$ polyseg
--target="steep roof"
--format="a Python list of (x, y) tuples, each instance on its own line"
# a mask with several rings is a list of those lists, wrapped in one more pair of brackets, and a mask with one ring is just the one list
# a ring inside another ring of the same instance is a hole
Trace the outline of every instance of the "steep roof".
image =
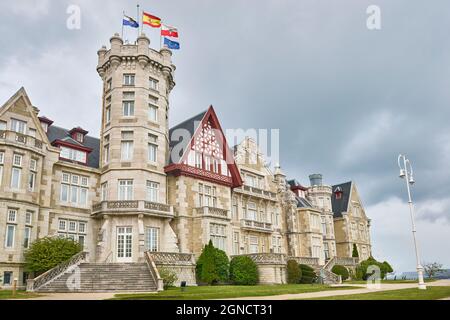
[(99, 168), (100, 139), (89, 136), (85, 136), (83, 143), (81, 143), (73, 139), (72, 138), (69, 132), (71, 130), (65, 129), (57, 126), (51, 125), (53, 126), (48, 127), (47, 136), (50, 142), (52, 142), (56, 140), (60, 140), (65, 141), (72, 144), (93, 149), (87, 156), (87, 166), (94, 168)]
[(313, 206), (309, 201), (304, 198), (297, 196), (296, 195), (297, 207), (298, 208), (313, 208)]
[[(348, 206), (350, 198), (352, 182), (351, 181), (340, 184), (332, 186), (332, 194), (331, 199), (332, 205), (332, 209), (335, 218), (338, 217), (342, 217), (342, 213), (348, 211)], [(336, 189), (337, 189), (342, 192), (341, 198), (340, 199), (336, 199)]]
[[(174, 163), (172, 156), (172, 150), (176, 145), (179, 149), (179, 157), (181, 158), (188, 146), (190, 141), (199, 125), (206, 114), (208, 110), (206, 110), (188, 119), (173, 127), (169, 131), (169, 152), (170, 150), (169, 164)], [(186, 137), (183, 135), (187, 134), (190, 136)], [(181, 143), (181, 148), (177, 145)], [(180, 133), (175, 131), (180, 130)], [(175, 133), (174, 137), (171, 136)]]

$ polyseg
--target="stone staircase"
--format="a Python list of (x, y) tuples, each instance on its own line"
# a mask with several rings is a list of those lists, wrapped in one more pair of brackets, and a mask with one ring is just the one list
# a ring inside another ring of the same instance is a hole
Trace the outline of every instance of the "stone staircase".
[(157, 285), (146, 263), (81, 263), (68, 269), (63, 273), (53, 279), (35, 290), (38, 292), (101, 292), (114, 291), (149, 292), (157, 291)]
[(331, 271), (331, 270), (336, 263), (336, 257), (332, 257), (323, 267), (317, 266), (313, 267), (316, 274), (322, 280), (324, 284), (341, 284), (342, 282), (341, 276), (337, 275)]

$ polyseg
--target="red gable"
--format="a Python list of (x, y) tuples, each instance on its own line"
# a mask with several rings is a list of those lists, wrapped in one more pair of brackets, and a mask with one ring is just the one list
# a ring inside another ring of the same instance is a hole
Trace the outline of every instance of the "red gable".
[(233, 153), (229, 148), (224, 134), (216, 114), (211, 105), (196, 128), (192, 137), (180, 160), (165, 167), (165, 172), (177, 176), (182, 175), (189, 176), (219, 184), (233, 187), (237, 187), (241, 186), (243, 182), (238, 169), (234, 161)]

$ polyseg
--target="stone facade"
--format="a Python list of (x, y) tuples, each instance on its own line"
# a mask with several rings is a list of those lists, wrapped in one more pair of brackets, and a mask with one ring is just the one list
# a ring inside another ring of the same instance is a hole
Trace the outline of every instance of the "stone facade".
[[(174, 86), (175, 67), (172, 63), (170, 50), (163, 48), (159, 52), (150, 48), (150, 41), (143, 33), (134, 44), (127, 44), (116, 34), (110, 40), (111, 48), (102, 47), (98, 52), (98, 73), (103, 82), (101, 135), (98, 140), (79, 127), (68, 130), (58, 127), (49, 119), (41, 116), (22, 88), (0, 108), (0, 287), (9, 287), (17, 277), (19, 286), (23, 286), (28, 276), (23, 269), (24, 253), (32, 241), (47, 236), (69, 237), (82, 243), (91, 263), (143, 262), (146, 250), (155, 253), (156, 265), (174, 270), (189, 284), (195, 283), (193, 263), (188, 256), (198, 257), (204, 245), (210, 240), (230, 256), (246, 254), (252, 256), (260, 267), (261, 281), (265, 283), (284, 283), (286, 256), (315, 265), (323, 265), (333, 257), (351, 257), (353, 242), (357, 245), (361, 257), (369, 257), (371, 249), (369, 231), (370, 221), (366, 216), (355, 186), (352, 182), (347, 209), (336, 214), (332, 202), (337, 194), (333, 187), (324, 185), (313, 176), (310, 187), (305, 187), (293, 180), (288, 181), (278, 165), (272, 173), (254, 140), (247, 138), (232, 148), (228, 147), (213, 107), (171, 129), (168, 124), (169, 96)], [(179, 149), (174, 137), (180, 130), (188, 133), (189, 137)], [(358, 232), (351, 231), (356, 224)]]

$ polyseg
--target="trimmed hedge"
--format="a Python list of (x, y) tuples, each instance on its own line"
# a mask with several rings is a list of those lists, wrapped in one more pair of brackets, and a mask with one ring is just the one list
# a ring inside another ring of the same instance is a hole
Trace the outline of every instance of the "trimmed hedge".
[(302, 276), (302, 271), (297, 261), (293, 260), (288, 260), (287, 263), (287, 282), (291, 284), (295, 284), (300, 283)]
[(246, 256), (236, 256), (231, 259), (230, 264), (230, 279), (233, 284), (238, 285), (256, 285), (259, 281), (259, 276), (258, 269), (256, 264), (250, 257)]
[(317, 276), (313, 268), (307, 265), (301, 264), (299, 266), (301, 270), (301, 278), (300, 283), (305, 284), (309, 284), (313, 283), (317, 281)]
[(221, 250), (214, 247), (211, 240), (203, 249), (201, 254), (197, 262), (196, 267), (196, 272), (197, 280), (202, 283), (210, 284), (210, 285), (214, 284), (227, 282), (229, 277), (229, 261), (228, 257), (225, 252)]
[(336, 274), (341, 276), (342, 280), (344, 281), (348, 279), (349, 277), (349, 273), (348, 269), (344, 266), (340, 265), (334, 265), (331, 271)]
[(372, 257), (369, 257), (367, 260), (361, 261), (359, 265), (357, 266), (356, 271), (355, 278), (358, 280), (366, 280), (374, 273), (367, 273), (367, 271), (368, 267), (372, 265), (377, 266), (380, 270), (380, 275), (381, 279), (385, 278), (387, 274), (393, 272), (393, 270), (389, 263), (385, 261), (384, 262), (380, 262), (376, 260)]

